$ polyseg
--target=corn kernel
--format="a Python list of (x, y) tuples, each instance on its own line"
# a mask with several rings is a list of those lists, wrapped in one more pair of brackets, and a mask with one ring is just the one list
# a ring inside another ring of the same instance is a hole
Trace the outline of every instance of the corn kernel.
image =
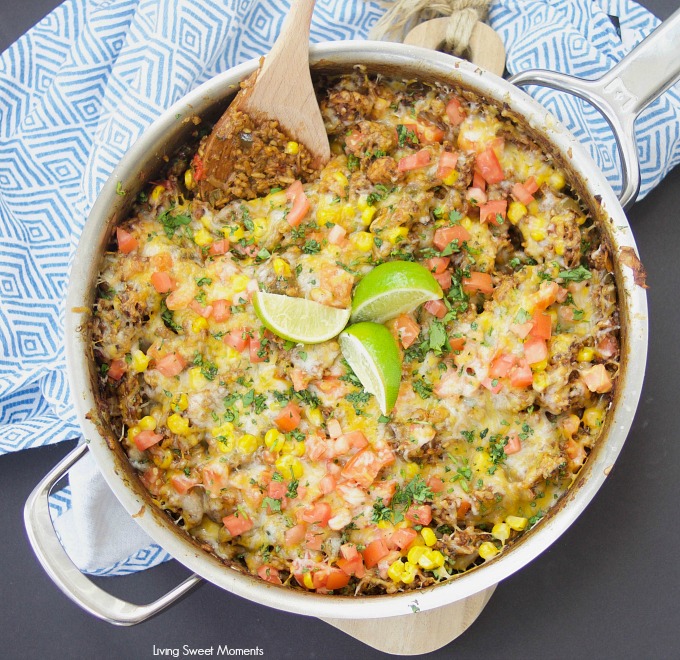
[(235, 447), (235, 438), (232, 436), (220, 435), (216, 437), (218, 450), (222, 453), (227, 453), (233, 451)]
[(172, 451), (168, 449), (164, 449), (158, 454), (154, 454), (152, 457), (154, 464), (161, 469), (168, 469), (172, 464), (173, 459), (174, 455)]
[(443, 566), (445, 562), (445, 557), (440, 551), (428, 549), (420, 556), (418, 563), (424, 570), (431, 570)]
[(338, 183), (344, 187), (347, 187), (349, 184), (348, 180), (346, 176), (343, 172), (339, 171), (337, 171), (333, 173), (333, 177)]
[(503, 523), (498, 523), (494, 525), (491, 532), (493, 537), (501, 541), (501, 542), (505, 542), (509, 538), (510, 534), (510, 526), (505, 522)]
[(589, 347), (582, 347), (577, 354), (577, 360), (580, 362), (591, 362), (594, 357), (594, 352), (593, 348)]
[(161, 185), (157, 185), (153, 189), (149, 198), (152, 204), (157, 204), (161, 195), (165, 192), (165, 187)]
[(255, 452), (260, 445), (260, 440), (255, 436), (251, 434), (243, 434), (238, 440), (238, 446), (241, 451), (247, 454), (251, 454)]
[(289, 141), (286, 145), (285, 150), (284, 150), (286, 154), (291, 155), (297, 155), (299, 152), (299, 145), (297, 142), (293, 141)]
[(337, 224), (341, 213), (341, 208), (337, 204), (333, 205), (319, 207), (316, 213), (317, 224), (320, 226), (324, 226), (330, 223)]
[(471, 230), (473, 226), (473, 222), (472, 221), (469, 217), (466, 216), (460, 220), (459, 224), (467, 230), (469, 231)]
[(128, 429), (127, 435), (128, 439), (132, 441), (141, 431), (142, 430), (139, 426), (135, 425)]
[(367, 201), (367, 195), (362, 195), (358, 198), (357, 202), (357, 206), (360, 211), (364, 211), (368, 208), (370, 208)]
[(537, 242), (540, 242), (546, 238), (546, 234), (545, 231), (539, 229), (535, 229), (530, 232), (530, 235), (533, 240)]
[(208, 328), (208, 322), (206, 318), (199, 316), (192, 321), (191, 328), (192, 332), (196, 334)]
[(281, 207), (287, 205), (288, 202), (285, 190), (281, 190), (274, 193), (269, 194), (265, 199), (266, 203), (267, 201), (271, 207)]
[(400, 582), (401, 578), (404, 573), (404, 564), (401, 560), (397, 560), (391, 564), (387, 572), (389, 577), (395, 582)]
[(226, 422), (218, 427), (213, 427), (211, 430), (211, 434), (213, 437), (224, 436), (229, 437), (233, 436), (234, 429), (234, 425), (230, 422)]
[(361, 221), (364, 226), (368, 226), (372, 221), (376, 213), (376, 208), (371, 206), (368, 207), (361, 211)]
[(386, 230), (382, 235), (390, 242), (395, 244), (401, 241), (407, 237), (408, 233), (408, 227), (397, 227)]
[(526, 517), (512, 516), (507, 516), (505, 521), (509, 527), (513, 530), (518, 531), (523, 531), (526, 527), (528, 523), (528, 519)]
[(203, 375), (200, 367), (194, 367), (189, 370), (189, 385), (192, 390), (199, 390), (206, 386), (207, 380)]
[(231, 285), (234, 293), (239, 293), (246, 290), (248, 284), (250, 280), (246, 275), (241, 274), (237, 274), (232, 277)]
[(147, 415), (140, 420), (138, 425), (141, 430), (155, 430), (157, 423), (156, 419), (153, 416)]
[(180, 393), (175, 399), (171, 405), (171, 408), (176, 411), (185, 411), (188, 407), (188, 396), (184, 393)]
[(195, 244), (201, 247), (204, 247), (211, 244), (213, 242), (213, 238), (210, 232), (208, 232), (204, 227), (195, 232), (193, 236)]
[(223, 227), (221, 231), (225, 238), (227, 238), (234, 242), (239, 240), (245, 236), (245, 231), (242, 226), (231, 225)]
[(497, 555), (499, 551), (497, 547), (492, 543), (487, 541), (481, 544), (478, 549), (480, 557), (485, 560), (490, 559)]
[(132, 351), (131, 355), (132, 357), (131, 366), (134, 371), (138, 373), (144, 372), (148, 367), (150, 360), (141, 350), (137, 349)]
[(275, 464), (278, 471), (286, 478), (291, 478), (299, 479), (304, 474), (304, 469), (301, 461), (297, 458), (289, 455), (285, 455), (276, 460)]
[(280, 258), (275, 258), (272, 263), (274, 271), (277, 276), (281, 276), (288, 277), (291, 275), (291, 270), (290, 266), (284, 259)]
[(577, 224), (579, 225), (583, 225), (586, 221), (587, 217), (585, 216), (579, 216), (576, 220)]
[(531, 367), (534, 372), (538, 372), (545, 371), (548, 365), (548, 363), (547, 359), (545, 359), (538, 362), (532, 364)]
[(538, 202), (534, 199), (527, 207), (528, 211), (532, 215), (536, 216), (539, 212), (539, 207)]
[(188, 190), (193, 190), (195, 187), (195, 183), (192, 170), (187, 168), (184, 175), (184, 181), (185, 185)]
[(414, 462), (409, 462), (403, 469), (404, 478), (408, 480), (412, 479), (420, 473), (420, 468), (418, 464)]
[(384, 530), (389, 530), (394, 528), (393, 524), (386, 520), (381, 520), (377, 523), (377, 527)]
[(364, 252), (368, 252), (372, 250), (373, 244), (373, 236), (371, 233), (362, 231), (353, 233), (350, 237), (350, 242), (359, 250)]
[(275, 452), (279, 452), (283, 448), (285, 441), (285, 436), (281, 432), (273, 428), (266, 432), (264, 439), (265, 444), (271, 451)]
[(543, 372), (539, 371), (540, 372), (534, 373), (533, 384), (532, 386), (535, 391), (541, 392), (546, 389), (548, 383), (547, 381), (547, 377), (544, 371)]
[(288, 455), (302, 457), (305, 453), (306, 447), (304, 441), (285, 440), (283, 451), (281, 452)]
[(178, 435), (186, 435), (189, 430), (189, 423), (187, 419), (176, 413), (174, 413), (168, 417), (167, 422), (167, 426), (170, 431)]
[(482, 451), (480, 452), (475, 452), (474, 457), (472, 461), (472, 465), (473, 469), (477, 472), (486, 472), (492, 464), (489, 453), (486, 451)]
[(425, 552), (430, 551), (426, 546), (422, 545), (412, 545), (409, 550), (407, 556), (408, 561), (412, 564), (418, 564), (420, 559)]
[(443, 183), (448, 186), (451, 186), (455, 184), (459, 177), (459, 175), (458, 171), (454, 170), (453, 169), (447, 176), (442, 179)]
[(416, 576), (417, 572), (417, 566), (410, 562), (406, 562), (404, 565), (404, 569), (400, 577), (401, 581), (405, 584), (411, 584), (414, 580)]
[(311, 408), (305, 412), (307, 418), (310, 423), (316, 426), (321, 426), (323, 422), (323, 415), (318, 408)]
[(312, 576), (310, 572), (308, 572), (303, 574), (303, 582), (305, 587), (309, 589), (313, 589), (314, 588)]
[(594, 407), (590, 407), (585, 410), (583, 414), (582, 419), (584, 425), (591, 429), (599, 428), (602, 425), (604, 417), (604, 410)]
[(426, 545), (431, 547), (435, 545), (437, 541), (437, 537), (432, 529), (428, 527), (424, 527), (420, 532)]
[(565, 244), (563, 240), (557, 240), (555, 243), (555, 253), (558, 257), (564, 255), (565, 251)]
[(262, 238), (265, 234), (267, 229), (268, 223), (267, 219), (263, 217), (258, 217), (253, 220), (253, 236), (257, 239)]
[(556, 190), (561, 190), (565, 185), (565, 180), (564, 176), (561, 172), (555, 171), (548, 178), (548, 182), (549, 186)]

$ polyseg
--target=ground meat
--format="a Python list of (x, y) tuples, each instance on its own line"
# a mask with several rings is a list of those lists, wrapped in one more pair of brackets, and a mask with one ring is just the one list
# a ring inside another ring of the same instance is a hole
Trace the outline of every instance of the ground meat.
[(391, 184), (397, 183), (403, 177), (403, 173), (398, 170), (397, 163), (393, 158), (387, 156), (381, 157), (370, 163), (366, 170), (366, 176), (372, 183)]

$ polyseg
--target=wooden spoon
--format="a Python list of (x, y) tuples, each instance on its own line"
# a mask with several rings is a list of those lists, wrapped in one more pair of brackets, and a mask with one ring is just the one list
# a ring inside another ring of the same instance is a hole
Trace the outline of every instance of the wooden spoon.
[[(276, 167), (279, 172), (292, 169), (321, 168), (330, 158), (329, 142), (311, 79), (308, 51), (311, 19), (316, 0), (294, 0), (277, 39), (268, 55), (261, 61), (259, 69), (242, 84), (242, 88), (227, 110), (215, 125), (202, 150), (201, 157), (204, 173), (198, 187), (202, 196), (221, 206), (232, 198), (258, 196), (244, 191), (248, 186), (242, 185), (239, 191), (234, 190), (233, 172), (235, 160), (248, 159), (249, 139), (258, 140), (257, 128), (267, 125), (271, 129), (273, 121), (278, 122), (278, 130), (286, 135), (277, 140), (271, 137), (271, 130), (256, 147), (269, 148), (269, 167)], [(287, 139), (297, 142), (302, 153), (298, 159), (295, 154), (284, 154)], [(240, 170), (237, 174), (241, 183), (251, 174)], [(275, 185), (269, 172), (267, 179), (271, 187)], [(281, 163), (275, 162), (280, 157)]]

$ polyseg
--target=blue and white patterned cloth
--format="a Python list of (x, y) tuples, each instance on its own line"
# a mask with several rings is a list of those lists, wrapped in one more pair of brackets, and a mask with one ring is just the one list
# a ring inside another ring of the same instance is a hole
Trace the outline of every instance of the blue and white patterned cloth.
[[(0, 454), (78, 437), (78, 430), (65, 377), (63, 338), (63, 305), (68, 279), (68, 265), (88, 213), (100, 189), (121, 156), (160, 113), (197, 85), (238, 63), (267, 52), (278, 33), (289, 3), (273, 0), (67, 0), (0, 56)], [(655, 17), (630, 0), (495, 0), (489, 20), (505, 41), (510, 73), (534, 67), (548, 68), (589, 78), (601, 75), (659, 23)], [(121, 574), (159, 563), (167, 556), (144, 537), (135, 537), (131, 547), (116, 546), (117, 556), (104, 558), (101, 550), (111, 539), (81, 540), (97, 530), (96, 520), (107, 507), (116, 508), (104, 487), (101, 506), (86, 502), (98, 487), (94, 466), (85, 464), (71, 477), (73, 496), (65, 489), (51, 499), (59, 533), (67, 544), (76, 535), (92, 553), (77, 563), (96, 574)], [(636, 127), (642, 165), (642, 196), (649, 192), (680, 159), (680, 95), (676, 86), (643, 113)], [(534, 95), (583, 140), (615, 188), (618, 178), (614, 141), (601, 117), (581, 101), (539, 88)], [(318, 0), (311, 32), (312, 42), (364, 38), (385, 9), (378, 3), (367, 0)], [(620, 32), (609, 17), (618, 16)]]

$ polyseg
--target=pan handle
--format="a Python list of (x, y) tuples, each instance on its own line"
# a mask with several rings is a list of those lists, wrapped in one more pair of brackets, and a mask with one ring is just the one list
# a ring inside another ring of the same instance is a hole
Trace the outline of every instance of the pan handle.
[(680, 78), (680, 57), (677, 52), (680, 41), (680, 9), (678, 9), (607, 73), (595, 80), (584, 80), (561, 73), (538, 69), (521, 72), (511, 77), (509, 81), (519, 86), (534, 84), (545, 86), (572, 94), (586, 100), (601, 112), (614, 133), (622, 164), (622, 188), (619, 199), (623, 208), (628, 208), (636, 199), (640, 186), (640, 167), (634, 129), (634, 122), (641, 111), (668, 89)]
[(201, 578), (194, 574), (157, 600), (147, 605), (138, 605), (124, 601), (105, 592), (81, 573), (69, 558), (58, 539), (53, 526), (49, 510), (48, 497), (53, 487), (88, 450), (87, 444), (81, 444), (72, 451), (49, 472), (36, 487), (27, 500), (24, 510), (24, 521), (29, 541), (40, 563), (50, 578), (63, 593), (84, 610), (98, 618), (119, 626), (130, 626), (141, 622), (155, 615), (186, 594), (201, 582)]

